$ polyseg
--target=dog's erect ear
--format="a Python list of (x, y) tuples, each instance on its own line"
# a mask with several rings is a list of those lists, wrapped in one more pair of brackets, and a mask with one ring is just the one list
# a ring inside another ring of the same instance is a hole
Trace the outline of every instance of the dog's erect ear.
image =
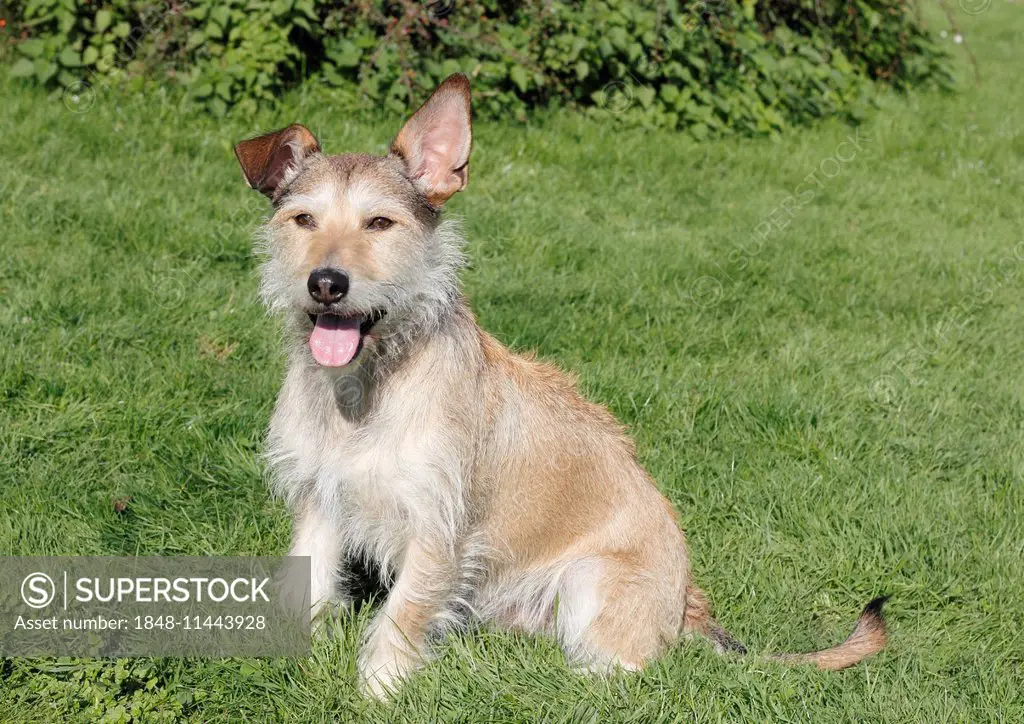
[(313, 134), (305, 127), (299, 124), (294, 124), (283, 129), (238, 143), (234, 149), (248, 185), (273, 199), (288, 170), (295, 167), (310, 155), (320, 151), (319, 143)]
[(409, 177), (435, 208), (442, 206), (447, 199), (465, 187), (468, 181), (468, 163), (471, 145), (470, 83), (464, 74), (455, 74), (446, 79), (404, 125), (391, 145), (391, 151), (404, 159)]

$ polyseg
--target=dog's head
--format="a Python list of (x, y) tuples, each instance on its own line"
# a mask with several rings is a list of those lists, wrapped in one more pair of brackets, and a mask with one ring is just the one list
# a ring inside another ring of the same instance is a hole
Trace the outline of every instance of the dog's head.
[(262, 270), (262, 294), (270, 309), (282, 311), (301, 338), (308, 339), (309, 352), (320, 367), (345, 367), (362, 354), (384, 353), (387, 343), (396, 346), (435, 325), (456, 302), (461, 255), (457, 235), (440, 224), (440, 209), (449, 198), (467, 185), (471, 136), (469, 81), (460, 73), (447, 78), (401, 129), (384, 157), (358, 154), (324, 155), (313, 133), (299, 124), (239, 143), (234, 149), (248, 184), (271, 199), (275, 210), (262, 231), (266, 261)]

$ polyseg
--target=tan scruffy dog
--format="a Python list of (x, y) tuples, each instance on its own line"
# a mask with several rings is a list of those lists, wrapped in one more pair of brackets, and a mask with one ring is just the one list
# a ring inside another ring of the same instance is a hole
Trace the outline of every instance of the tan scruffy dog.
[[(373, 695), (384, 696), (426, 659), (429, 633), (444, 621), (467, 617), (501, 627), (554, 634), (574, 662), (594, 670), (641, 668), (686, 634), (704, 634), (721, 650), (744, 650), (711, 618), (705, 596), (692, 582), (686, 544), (673, 509), (635, 458), (634, 445), (606, 409), (583, 400), (568, 377), (551, 366), (512, 353), (480, 328), (460, 291), (461, 242), (457, 229), (440, 219), (443, 203), (467, 185), (471, 138), (470, 89), (466, 76), (453, 74), (403, 126), (385, 156), (323, 154), (313, 134), (300, 124), (238, 144), (235, 150), (248, 183), (273, 201), (273, 213), (263, 230), (262, 295), (269, 308), (285, 318), (289, 366), (269, 429), (270, 458), (277, 486), (295, 511), (293, 555), (311, 557), (314, 607), (342, 601), (347, 559), (362, 558), (381, 570), (391, 589), (369, 632), (358, 662), (363, 687)], [(886, 636), (878, 599), (866, 607), (849, 639), (832, 650), (779, 657), (835, 670), (849, 666), (882, 649)]]

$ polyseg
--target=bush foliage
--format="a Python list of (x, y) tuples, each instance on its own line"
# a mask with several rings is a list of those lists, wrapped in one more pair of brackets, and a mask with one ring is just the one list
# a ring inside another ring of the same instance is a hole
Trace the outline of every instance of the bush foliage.
[(485, 116), (523, 118), (531, 108), (564, 105), (615, 114), (629, 122), (686, 129), (699, 138), (711, 133), (763, 134), (828, 115), (860, 116), (870, 79), (902, 88), (923, 84), (950, 84), (944, 57), (923, 28), (909, 0), (703, 0), (697, 1), (607, 0), (568, 2), (545, 0), (359, 0), (352, 2), (297, 0), (18, 0), (7, 10), (10, 73), (58, 88), (136, 84), (171, 79), (210, 112), (250, 111), (305, 79), (339, 89), (354, 102), (404, 111), (446, 75), (461, 70), (473, 78), (477, 112)]

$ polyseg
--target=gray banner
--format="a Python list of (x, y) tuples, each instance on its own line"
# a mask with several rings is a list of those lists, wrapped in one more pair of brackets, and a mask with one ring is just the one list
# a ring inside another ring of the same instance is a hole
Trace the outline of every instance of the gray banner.
[(309, 655), (310, 649), (310, 563), (307, 557), (0, 557), (0, 656), (180, 656), (197, 657)]

